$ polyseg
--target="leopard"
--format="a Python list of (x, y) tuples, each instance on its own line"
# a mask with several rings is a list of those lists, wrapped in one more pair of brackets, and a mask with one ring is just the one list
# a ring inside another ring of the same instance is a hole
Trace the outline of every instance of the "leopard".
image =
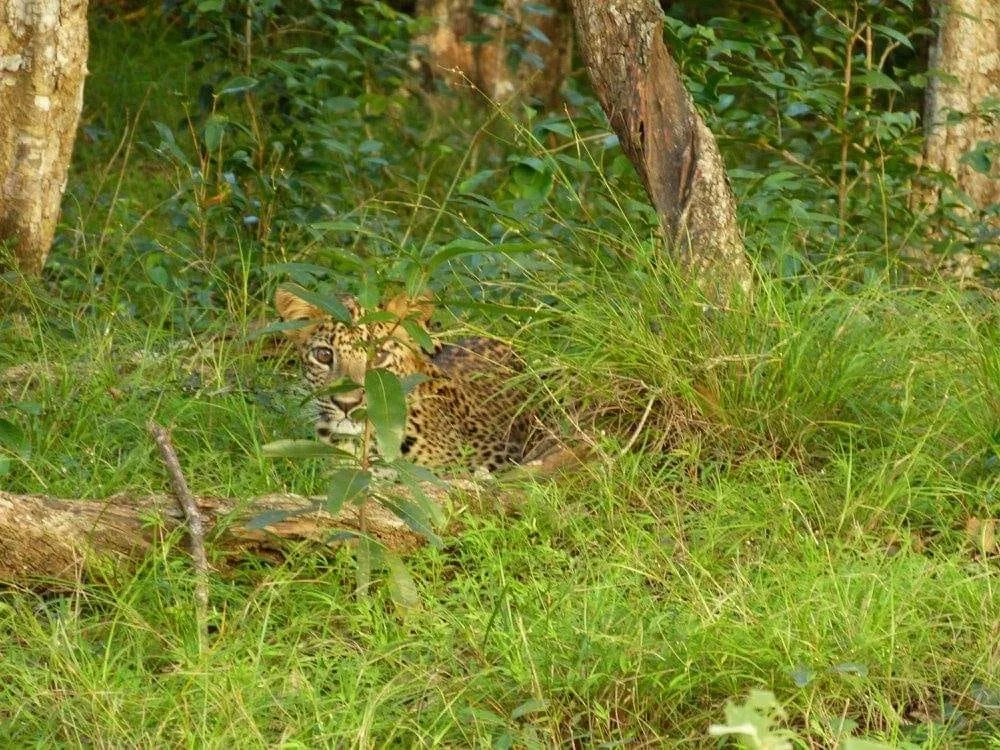
[(379, 305), (371, 315), (352, 295), (338, 297), (351, 320), (341, 321), (288, 289), (279, 287), (275, 295), (275, 307), (282, 322), (299, 321), (301, 326), (285, 332), (296, 342), (308, 387), (317, 393), (315, 431), (318, 440), (333, 444), (364, 434), (365, 376), (370, 368), (384, 368), (404, 382), (413, 382), (406, 396), (407, 413), (399, 452), (406, 461), (432, 469), (461, 468), (492, 473), (525, 462), (533, 446), (534, 416), (526, 406), (526, 393), (516, 382), (524, 370), (524, 361), (508, 343), (486, 336), (466, 337), (446, 344), (430, 336), (429, 321), (434, 309), (429, 297), (396, 296)]

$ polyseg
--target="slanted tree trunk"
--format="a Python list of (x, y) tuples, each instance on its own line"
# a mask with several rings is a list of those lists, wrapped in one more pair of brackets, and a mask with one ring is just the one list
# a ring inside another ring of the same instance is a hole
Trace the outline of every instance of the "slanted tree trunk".
[(430, 31), (414, 40), (418, 46), (426, 49), (425, 63), (431, 77), (444, 80), (454, 86), (461, 86), (466, 79), (493, 100), (502, 101), (517, 97), (533, 98), (550, 107), (557, 102), (560, 86), (570, 69), (572, 50), (572, 23), (566, 0), (501, 0), (493, 12), (477, 11), (475, 0), (418, 0), (416, 14), (430, 19)]
[(663, 39), (663, 14), (655, 0), (571, 0), (577, 37), (593, 87), (626, 155), (631, 159), (657, 211), (668, 246), (683, 268), (694, 275), (710, 295), (723, 300), (734, 285), (749, 293), (752, 277), (737, 219), (735, 201), (715, 139), (698, 114)]
[(54, 233), (81, 109), (88, 48), (86, 18), (87, 0), (0, 0), (0, 242), (10, 241), (19, 266), (25, 273), (38, 274), (44, 264)]
[[(982, 142), (1000, 143), (1000, 115), (986, 116), (980, 110), (988, 99), (1000, 100), (1000, 4), (995, 0), (936, 0), (934, 9), (940, 23), (937, 40), (930, 53), (929, 66), (931, 74), (925, 98), (925, 130), (924, 164), (955, 177), (959, 189), (968, 194), (977, 207), (985, 208), (1000, 202), (1000, 161), (993, 161), (991, 173), (983, 174), (961, 158)], [(966, 115), (959, 122), (946, 123), (950, 111)], [(935, 191), (924, 197), (934, 202), (940, 197)]]

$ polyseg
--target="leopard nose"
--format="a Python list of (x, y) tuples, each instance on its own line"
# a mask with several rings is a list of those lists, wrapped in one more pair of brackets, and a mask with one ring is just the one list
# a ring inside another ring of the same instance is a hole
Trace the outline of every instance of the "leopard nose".
[(332, 402), (346, 415), (350, 415), (348, 414), (360, 405), (363, 397), (363, 392), (359, 390), (354, 392), (345, 394), (339, 394), (331, 397)]

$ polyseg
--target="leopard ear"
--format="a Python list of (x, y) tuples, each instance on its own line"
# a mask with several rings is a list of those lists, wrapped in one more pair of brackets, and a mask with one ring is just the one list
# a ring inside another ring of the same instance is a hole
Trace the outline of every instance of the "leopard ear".
[(364, 312), (360, 305), (355, 297), (348, 295), (344, 295), (339, 298), (340, 301), (348, 311), (351, 317), (352, 321), (356, 323), (362, 316)]
[(384, 309), (402, 319), (408, 317), (415, 320), (422, 325), (426, 325), (434, 311), (434, 306), (429, 294), (423, 294), (416, 297), (409, 297), (405, 294), (394, 297), (384, 304)]
[[(280, 318), (285, 322), (321, 319), (327, 316), (323, 311), (286, 289), (278, 288), (275, 294), (275, 306)], [(316, 326), (314, 324), (283, 331), (286, 336), (296, 342), (303, 343), (307, 340)]]
[(306, 320), (326, 317), (325, 313), (317, 307), (307, 302), (290, 291), (279, 287), (275, 294), (275, 308), (283, 321)]

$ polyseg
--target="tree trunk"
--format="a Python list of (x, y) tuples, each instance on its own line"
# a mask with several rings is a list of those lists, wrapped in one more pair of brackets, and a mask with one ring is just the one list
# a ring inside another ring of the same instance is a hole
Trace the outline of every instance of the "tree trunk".
[[(174, 497), (117, 495), (104, 500), (59, 499), (35, 495), (15, 495), (0, 491), (0, 582), (21, 581), (39, 577), (71, 581), (77, 580), (89, 564), (102, 559), (118, 563), (140, 561), (156, 540), (176, 531), (186, 520)], [(211, 542), (211, 548), (217, 563), (249, 554), (276, 556), (294, 542), (330, 543), (330, 537), (338, 531), (360, 531), (361, 523), (357, 505), (347, 505), (336, 515), (313, 509), (326, 499), (277, 494), (244, 501), (223, 498), (201, 497), (195, 499)], [(365, 512), (365, 531), (390, 548), (398, 550), (416, 549), (424, 540), (393, 513), (370, 501)], [(265, 514), (275, 514), (263, 528), (248, 528), (247, 521)], [(278, 513), (288, 513), (287, 517), (277, 518)]]
[(699, 115), (663, 40), (663, 13), (653, 0), (571, 0), (579, 45), (593, 86), (626, 155), (632, 161), (657, 211), (667, 243), (682, 268), (693, 274), (711, 297), (725, 299), (734, 285), (749, 293), (751, 282), (750, 267), (736, 217), (735, 201), (715, 139)]
[(88, 49), (86, 18), (87, 0), (0, 0), (0, 242), (11, 240), (15, 258), (24, 273), (38, 274), (44, 264), (55, 230), (81, 108)]
[[(930, 53), (929, 67), (931, 74), (925, 98), (925, 131), (924, 164), (955, 177), (958, 186), (981, 210), (1000, 202), (1000, 160), (994, 160), (990, 174), (983, 174), (961, 159), (981, 142), (1000, 143), (1000, 116), (994, 113), (992, 118), (982, 115), (979, 110), (988, 98), (1000, 99), (1000, 3), (996, 0), (937, 0), (935, 10), (940, 24), (937, 40)], [(959, 122), (947, 124), (948, 113), (953, 111), (967, 115)], [(926, 198), (935, 203), (940, 196), (933, 191)]]
[(426, 62), (431, 78), (440, 78), (456, 87), (468, 81), (494, 101), (503, 101), (518, 97), (535, 98), (550, 107), (557, 102), (560, 87), (570, 68), (572, 52), (572, 23), (566, 0), (502, 0), (495, 12), (485, 13), (475, 9), (475, 0), (418, 0), (416, 14), (430, 19), (432, 29), (415, 40), (417, 45), (426, 48)]

